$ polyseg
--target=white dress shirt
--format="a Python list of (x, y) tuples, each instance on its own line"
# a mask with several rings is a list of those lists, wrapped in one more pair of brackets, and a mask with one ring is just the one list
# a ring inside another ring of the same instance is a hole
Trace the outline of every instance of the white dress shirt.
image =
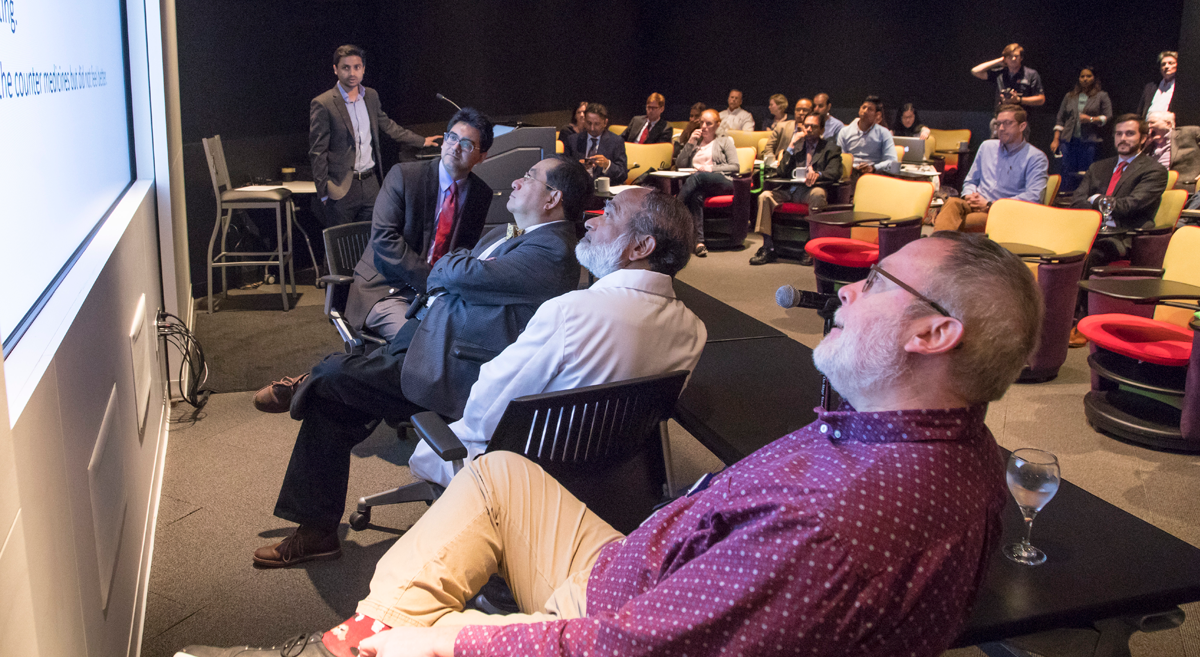
[(721, 128), (727, 131), (731, 130), (754, 131), (754, 120), (752, 115), (746, 110), (739, 107), (737, 110), (731, 111), (727, 109), (719, 112), (719, 116), (721, 120)]
[[(473, 385), (462, 419), (449, 426), (468, 449), (468, 461), (483, 453), (510, 400), (523, 396), (565, 390), (682, 370), (694, 370), (707, 338), (707, 330), (699, 318), (674, 297), (671, 277), (651, 271), (622, 269), (605, 276), (588, 289), (571, 292), (543, 303), (515, 343), (482, 367), (478, 381)], [(446, 486), (453, 475), (452, 464), (441, 460), (424, 441), (418, 445), (408, 464), (414, 476)]]
[(1150, 105), (1147, 111), (1147, 117), (1150, 113), (1159, 112), (1165, 112), (1170, 111), (1170, 106), (1175, 89), (1175, 79), (1169, 81), (1165, 80), (1160, 82), (1154, 94)]

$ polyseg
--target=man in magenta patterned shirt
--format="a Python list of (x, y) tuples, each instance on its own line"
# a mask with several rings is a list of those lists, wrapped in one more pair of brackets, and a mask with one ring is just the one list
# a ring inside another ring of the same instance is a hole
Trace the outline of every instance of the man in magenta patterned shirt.
[[(288, 655), (720, 655), (939, 655), (958, 635), (997, 541), (1005, 498), (1002, 462), (984, 420), (987, 403), (1003, 395), (1036, 344), (1042, 304), (1031, 274), (1016, 257), (981, 236), (947, 232), (912, 243), (883, 261), (867, 280), (843, 288), (835, 327), (814, 352), (814, 361), (848, 403), (836, 412), (819, 408), (817, 421), (782, 438), (695, 486), (625, 538), (599, 519), (540, 469), (514, 453), (487, 453), (458, 474), (442, 497), (382, 558), (358, 614), (327, 633), (298, 638)], [(509, 582), (522, 613), (502, 617), (463, 610), (464, 601), (497, 571)], [(180, 655), (247, 655), (192, 647)]]

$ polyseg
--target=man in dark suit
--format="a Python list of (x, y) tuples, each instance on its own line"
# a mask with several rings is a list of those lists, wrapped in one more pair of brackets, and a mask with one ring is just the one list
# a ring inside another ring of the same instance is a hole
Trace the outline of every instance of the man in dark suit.
[(1163, 51), (1156, 57), (1162, 79), (1159, 83), (1150, 82), (1144, 88), (1138, 105), (1137, 114), (1140, 118), (1146, 119), (1151, 112), (1173, 112), (1178, 55), (1177, 51)]
[(608, 177), (613, 185), (624, 184), (628, 172), (624, 141), (618, 136), (607, 129), (608, 123), (608, 113), (604, 105), (597, 103), (590, 103), (585, 112), (585, 132), (571, 136), (564, 145), (567, 155), (582, 162), (588, 167), (593, 178)]
[(282, 542), (256, 550), (253, 561), (264, 567), (284, 567), (311, 560), (336, 558), (341, 555), (336, 531), (344, 511), (352, 448), (367, 437), (380, 418), (395, 422), (428, 408), (453, 418), (460, 417), (482, 363), (461, 363), (451, 353), (451, 347), (463, 345), (493, 356), (515, 341), (542, 302), (576, 288), (581, 270), (574, 256), (576, 222), (581, 221), (584, 205), (592, 189), (585, 169), (570, 158), (557, 155), (536, 164), (524, 177), (515, 181), (507, 207), (514, 215), (516, 226), (496, 227), (471, 250), (459, 250), (441, 259), (428, 276), (431, 295), (408, 324), (387, 345), (368, 355), (333, 354), (323, 359), (284, 402), (264, 411), (290, 413), (302, 422), (274, 512), (279, 517), (299, 523), (297, 531)]
[(440, 159), (398, 164), (388, 173), (375, 207), (370, 242), (356, 266), (346, 305), (346, 319), (356, 328), (367, 327), (389, 340), (404, 322), (409, 303), (426, 289), (426, 279), (437, 260), (450, 250), (473, 247), (481, 234), (492, 197), (492, 189), (471, 171), (484, 158), (493, 141), (493, 125), (486, 116), (469, 107), (458, 111), (450, 120)]
[[(1167, 169), (1140, 151), (1147, 137), (1147, 123), (1136, 114), (1126, 114), (1115, 118), (1113, 130), (1117, 156), (1096, 162), (1090, 166), (1072, 199), (1072, 208), (1100, 210), (1100, 199), (1107, 195), (1113, 197), (1114, 201), (1111, 217), (1103, 228), (1135, 229), (1152, 225), (1167, 182)], [(1127, 235), (1106, 235), (1102, 233), (1093, 244), (1084, 272), (1125, 258), (1132, 243), (1132, 237)], [(1071, 346), (1082, 346), (1088, 341), (1073, 328)], [(1077, 316), (1086, 315), (1086, 294), (1080, 292)]]
[(665, 105), (665, 98), (660, 93), (651, 93), (646, 102), (646, 115), (635, 116), (620, 137), (626, 142), (646, 144), (655, 143), (670, 143), (673, 135), (673, 129), (662, 117)]
[(424, 138), (396, 124), (382, 110), (377, 92), (361, 84), (365, 68), (365, 52), (355, 45), (343, 45), (336, 50), (334, 56), (334, 71), (339, 81), (335, 87), (314, 98), (310, 104), (309, 154), (317, 193), (325, 208), (325, 221), (328, 226), (370, 220), (382, 173), (379, 134), (380, 130), (399, 143), (417, 147), (434, 145), (436, 137)]
[[(763, 236), (763, 245), (750, 260), (750, 265), (760, 265), (774, 262), (778, 259), (773, 246), (771, 215), (779, 204), (787, 202), (808, 204), (810, 208), (820, 208), (827, 204), (827, 190), (841, 180), (843, 165), (840, 148), (831, 140), (822, 138), (827, 116), (813, 113), (805, 116), (800, 124), (801, 128), (794, 131), (788, 146), (780, 155), (777, 175), (782, 178), (793, 178), (797, 168), (802, 168), (804, 173), (795, 184), (761, 194), (759, 198), (758, 217), (755, 230)], [(811, 257), (806, 252), (801, 260), (801, 265), (811, 265)]]

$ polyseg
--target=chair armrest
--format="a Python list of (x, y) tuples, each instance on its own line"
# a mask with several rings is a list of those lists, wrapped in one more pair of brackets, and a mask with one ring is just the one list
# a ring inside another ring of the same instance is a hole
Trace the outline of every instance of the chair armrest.
[[(1119, 278), (1108, 278), (1096, 280), (1083, 280), (1078, 283), (1079, 287), (1087, 291), (1118, 299), (1126, 300), (1141, 304), (1159, 304), (1175, 300), (1200, 300), (1200, 287), (1174, 281), (1166, 281), (1155, 278), (1127, 279)], [(1193, 309), (1192, 305), (1169, 303), (1169, 305)]]
[(922, 216), (912, 216), (899, 219), (891, 219), (879, 221), (878, 224), (880, 228), (897, 227), (901, 227), (920, 223), (924, 220)]
[(1165, 273), (1164, 269), (1141, 267), (1094, 267), (1089, 271), (1089, 275), (1103, 277), (1133, 276), (1144, 277), (1152, 277), (1161, 278)]
[(445, 461), (465, 460), (468, 454), (467, 450), (440, 415), (432, 411), (426, 411), (414, 415), (410, 418), (415, 431), (420, 438), (427, 443), (440, 458)]
[(497, 352), (483, 348), (459, 345), (454, 345), (451, 350), (451, 354), (454, 358), (470, 362), (485, 363), (493, 359), (497, 354)]
[[(820, 212), (829, 212), (852, 211), (855, 206), (851, 203), (846, 203), (842, 204), (828, 204), (822, 207)], [(820, 213), (812, 213), (816, 215)]]
[(1045, 264), (1060, 263), (1068, 263), (1080, 261), (1087, 257), (1087, 253), (1082, 251), (1073, 251), (1061, 254), (1047, 254), (1028, 259), (1032, 262), (1037, 262)]
[(1128, 231), (1129, 234), (1136, 236), (1163, 235), (1170, 235), (1174, 230), (1174, 226), (1165, 226), (1163, 227), (1135, 228)]
[(353, 276), (341, 275), (323, 275), (319, 280), (324, 282), (328, 285), (350, 285), (353, 281)]

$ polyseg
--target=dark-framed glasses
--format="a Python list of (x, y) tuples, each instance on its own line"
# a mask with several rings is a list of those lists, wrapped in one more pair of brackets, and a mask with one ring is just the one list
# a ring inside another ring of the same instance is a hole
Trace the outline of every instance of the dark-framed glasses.
[(457, 133), (451, 132), (446, 132), (444, 135), (444, 144), (449, 147), (452, 147), (458, 145), (464, 153), (472, 153), (476, 146), (470, 139), (462, 139)]
[(529, 171), (520, 179), (526, 183), (531, 182), (535, 182), (539, 183), (543, 185), (548, 189), (552, 191), (562, 191), (550, 185), (546, 182), (536, 178), (532, 175), (532, 171)]
[(871, 266), (870, 271), (863, 284), (862, 292), (866, 293), (876, 281), (880, 275), (886, 278), (898, 286), (929, 305), (937, 312), (941, 315), (948, 318), (952, 318), (951, 314), (939, 304), (930, 299), (915, 289), (884, 270), (876, 264)]

